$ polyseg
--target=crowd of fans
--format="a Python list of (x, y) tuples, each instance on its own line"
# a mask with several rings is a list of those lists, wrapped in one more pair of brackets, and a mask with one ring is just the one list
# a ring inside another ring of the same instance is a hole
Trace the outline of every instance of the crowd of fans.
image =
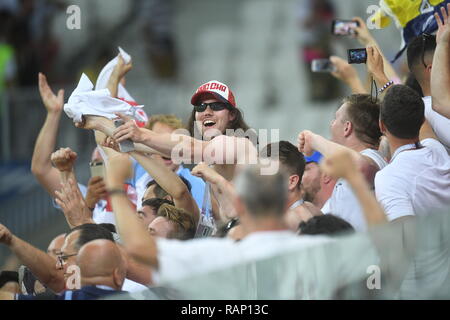
[[(0, 241), (23, 263), (18, 272), (2, 272), (0, 284), (0, 299), (98, 299), (114, 293), (133, 292), (200, 274), (286, 252), (293, 249), (314, 248), (337, 241), (336, 235), (366, 233), (374, 227), (391, 224), (404, 226), (393, 240), (401, 244), (393, 249), (404, 246), (411, 234), (410, 221), (450, 208), (450, 95), (450, 22), (448, 6), (435, 16), (439, 28), (436, 35), (421, 35), (411, 41), (406, 52), (410, 73), (402, 82), (361, 19), (357, 18), (356, 36), (367, 48), (367, 71), (379, 88), (376, 98), (369, 94), (354, 68), (340, 57), (330, 57), (336, 69), (333, 75), (351, 87), (352, 94), (344, 98), (330, 126), (331, 140), (300, 127), (296, 145), (286, 141), (272, 142), (265, 146), (254, 145), (250, 128), (238, 107), (238, 100), (226, 84), (213, 80), (201, 85), (191, 98), (192, 112), (185, 128), (175, 115), (152, 115), (146, 123), (111, 108), (100, 115), (87, 103), (80, 104), (81, 118), (74, 124), (81, 130), (94, 130), (97, 146), (92, 155), (91, 168), (99, 168), (86, 186), (78, 184), (74, 169), (77, 155), (69, 146), (55, 151), (59, 121), (64, 109), (64, 91), (53, 92), (43, 74), (39, 74), (39, 90), (48, 115), (36, 141), (32, 162), (32, 173), (52, 198), (56, 207), (63, 212), (70, 230), (65, 234), (55, 236), (46, 253), (14, 235), (13, 231), (0, 224)], [(119, 55), (107, 85), (109, 97), (101, 97), (104, 106), (109, 101), (127, 102), (133, 108), (137, 105), (121, 94), (125, 74), (133, 67)], [(397, 288), (398, 298), (416, 298), (421, 296), (413, 282), (424, 279), (424, 270), (418, 262)], [(344, 254), (328, 263), (352, 268), (352, 261)], [(277, 163), (277, 171), (263, 175), (264, 166)], [(310, 265), (318, 263), (311, 254)], [(190, 171), (183, 163), (195, 165)], [(94, 93), (89, 101), (95, 104)]]

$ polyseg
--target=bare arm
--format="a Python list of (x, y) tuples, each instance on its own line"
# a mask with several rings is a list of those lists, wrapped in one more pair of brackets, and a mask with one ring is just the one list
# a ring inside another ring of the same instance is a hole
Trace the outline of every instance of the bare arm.
[(109, 89), (110, 93), (113, 98), (117, 98), (118, 92), (118, 86), (121, 80), (125, 75), (127, 72), (131, 70), (132, 66), (131, 60), (128, 64), (125, 64), (125, 62), (121, 55), (119, 53), (118, 58), (118, 62), (114, 68), (113, 72), (112, 72), (110, 77), (108, 80), (107, 88)]
[(47, 82), (45, 75), (39, 73), (39, 89), (42, 101), (47, 111), (47, 114), (45, 122), (39, 133), (38, 137), (36, 141), (32, 159), (31, 170), (33, 174), (42, 186), (44, 187), (51, 197), (54, 197), (54, 192), (60, 188), (60, 176), (58, 170), (52, 167), (50, 156), (55, 148), (59, 123), (64, 103), (64, 91), (59, 89), (57, 97), (52, 91)]
[(56, 260), (44, 252), (36, 248), (12, 234), (6, 227), (0, 224), (0, 243), (7, 245), (10, 249), (19, 259), (24, 265), (28, 267), (35, 276), (45, 285), (55, 292), (59, 292), (63, 290), (65, 286), (64, 283), (64, 279), (63, 270), (56, 270)]
[(210, 184), (219, 206), (219, 211), (221, 220), (226, 221), (237, 216), (234, 206), (232, 204), (233, 200), (236, 196), (235, 190), (233, 185), (227, 180), (213, 169), (209, 167), (204, 163), (200, 163), (192, 169), (191, 174), (197, 176), (210, 183)]
[(339, 178), (343, 178), (347, 180), (351, 186), (363, 210), (367, 222), (370, 227), (375, 225), (387, 223), (386, 215), (373, 194), (370, 190), (369, 186), (361, 172), (357, 169), (351, 153), (347, 150), (340, 150), (331, 156), (326, 157), (322, 164), (322, 170), (327, 174), (337, 179)]
[(321, 153), (324, 157), (329, 157), (339, 152), (348, 151), (351, 155), (353, 159), (360, 167), (365, 160), (365, 158), (361, 154), (349, 148), (331, 141), (327, 139), (308, 130), (304, 130), (299, 134), (298, 139), (298, 143), (299, 151), (307, 155), (311, 155), (313, 152), (315, 150)]
[(364, 20), (359, 17), (355, 17), (353, 20), (359, 22), (360, 26), (354, 29), (357, 31), (357, 39), (364, 47), (371, 46), (376, 47), (379, 49), (383, 62), (385, 72), (388, 78), (392, 80), (395, 79), (401, 79), (398, 75), (390, 62), (385, 56), (382, 51), (381, 48), (375, 39), (371, 34), (364, 21)]
[(180, 177), (168, 168), (160, 161), (151, 157), (149, 157), (137, 152), (130, 152), (131, 156), (135, 158), (142, 166), (164, 190), (173, 198), (175, 206), (184, 209), (191, 214), (196, 224), (199, 219), (199, 209), (195, 201), (187, 187)]
[(336, 72), (332, 72), (332, 75), (343, 82), (348, 86), (349, 86), (353, 94), (366, 94), (367, 92), (355, 68), (349, 64), (343, 59), (339, 57), (335, 56), (330, 56), (330, 60), (336, 68)]
[[(125, 192), (114, 192), (110, 197), (116, 221), (116, 225), (126, 251), (130, 256), (138, 262), (146, 266), (158, 267), (156, 241), (147, 231), (140, 221), (128, 198)], [(109, 158), (106, 168), (106, 176), (107, 187), (109, 191), (114, 190), (123, 190), (123, 183), (131, 174), (128, 155), (120, 154)]]
[[(378, 89), (380, 89), (390, 81), (384, 70), (384, 63), (380, 52), (377, 47), (373, 46), (366, 48), (367, 52), (367, 63), (366, 65), (369, 73), (378, 86)], [(378, 93), (379, 96), (383, 96), (389, 89), (392, 85), (385, 89), (382, 93)]]
[(450, 4), (447, 4), (447, 10), (443, 7), (440, 8), (443, 16), (443, 22), (437, 13), (434, 14), (438, 25), (438, 30), (436, 40), (437, 44), (433, 60), (433, 66), (431, 72), (431, 84), (432, 106), (433, 110), (450, 119), (450, 94), (449, 90), (450, 86), (450, 57), (449, 53), (450, 49), (450, 18), (447, 13), (450, 9)]
[(256, 149), (249, 139), (223, 135), (216, 137), (209, 141), (202, 141), (183, 134), (159, 134), (147, 129), (142, 128), (138, 128), (134, 122), (124, 115), (117, 114), (126, 122), (114, 131), (113, 138), (118, 142), (128, 139), (138, 143), (142, 143), (159, 152), (164, 156), (172, 158), (175, 162), (190, 161), (200, 162), (203, 161), (212, 164), (241, 164), (256, 163), (257, 155)]

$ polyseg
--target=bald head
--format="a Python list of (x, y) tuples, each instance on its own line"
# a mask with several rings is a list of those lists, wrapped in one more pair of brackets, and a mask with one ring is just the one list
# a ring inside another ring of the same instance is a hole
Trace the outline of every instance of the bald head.
[(82, 246), (77, 256), (77, 264), (80, 269), (82, 280), (82, 285), (106, 285), (114, 288), (118, 290), (121, 288), (126, 274), (126, 267), (120, 251), (116, 244), (109, 240), (100, 239), (98, 240), (93, 240)]

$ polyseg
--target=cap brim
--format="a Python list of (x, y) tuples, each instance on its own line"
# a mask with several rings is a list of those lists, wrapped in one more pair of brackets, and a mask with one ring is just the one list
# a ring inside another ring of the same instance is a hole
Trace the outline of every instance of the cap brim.
[(220, 101), (228, 104), (231, 105), (229, 101), (227, 100), (222, 96), (221, 95), (214, 92), (208, 91), (202, 91), (204, 92), (199, 92), (193, 95), (191, 99), (191, 103), (193, 106), (201, 104), (200, 103), (200, 99), (201, 101), (202, 96), (207, 95), (211, 95), (213, 96)]

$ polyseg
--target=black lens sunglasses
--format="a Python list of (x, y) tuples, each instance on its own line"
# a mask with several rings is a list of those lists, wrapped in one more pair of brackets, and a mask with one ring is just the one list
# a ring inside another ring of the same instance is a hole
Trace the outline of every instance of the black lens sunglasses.
[(194, 106), (195, 111), (198, 112), (203, 112), (207, 109), (208, 105), (213, 111), (220, 111), (226, 109), (224, 108), (231, 110), (230, 106), (228, 104), (221, 102), (213, 102), (211, 103), (202, 103), (199, 105)]

